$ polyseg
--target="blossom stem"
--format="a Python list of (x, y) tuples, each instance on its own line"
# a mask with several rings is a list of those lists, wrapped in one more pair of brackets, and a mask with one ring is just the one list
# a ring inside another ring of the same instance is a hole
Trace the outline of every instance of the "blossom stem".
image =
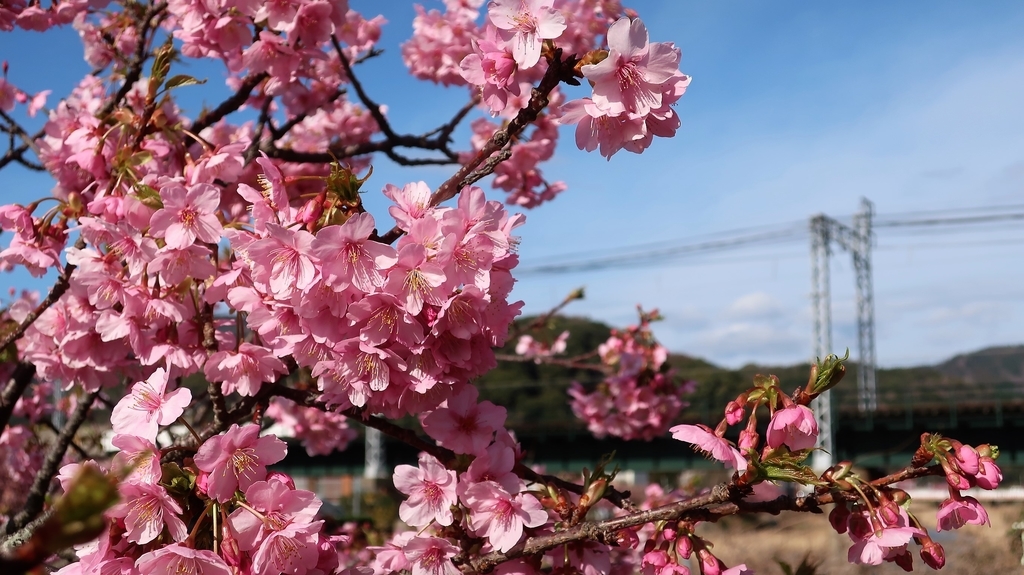
[(219, 553), (219, 535), (220, 533), (218, 527), (219, 510), (219, 506), (215, 503), (213, 503), (212, 521), (213, 527), (213, 551), (215, 554)]
[(198, 533), (200, 528), (204, 522), (204, 520), (211, 508), (214, 502), (210, 501), (212, 502), (208, 503), (204, 511), (198, 518), (187, 538), (188, 542), (192, 543)]
[(178, 421), (184, 425), (190, 433), (196, 440), (198, 445), (202, 445), (202, 440), (199, 435), (193, 427), (185, 420), (183, 416), (179, 416)]

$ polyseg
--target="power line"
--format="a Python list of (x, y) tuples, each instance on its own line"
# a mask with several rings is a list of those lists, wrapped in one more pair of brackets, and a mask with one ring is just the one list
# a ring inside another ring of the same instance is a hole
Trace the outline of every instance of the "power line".
[[(518, 275), (544, 275), (594, 271), (612, 268), (633, 268), (666, 265), (687, 258), (710, 255), (733, 250), (773, 246), (807, 238), (806, 224), (802, 221), (775, 225), (750, 227), (691, 237), (687, 243), (666, 246), (666, 242), (652, 242), (598, 251), (578, 252), (540, 258), (542, 263), (517, 268)], [(971, 230), (963, 227), (992, 222), (1002, 222), (998, 229), (1006, 230), (1005, 225), (1024, 220), (1024, 211), (1008, 211), (1022, 209), (1022, 205), (971, 207), (958, 210), (925, 210), (896, 214), (876, 220), (874, 226), (909, 235), (920, 235), (958, 233)], [(939, 215), (969, 212), (994, 212), (1002, 212), (945, 217), (934, 217)], [(590, 257), (601, 253), (604, 257)], [(980, 231), (998, 231), (994, 228)]]
[(653, 263), (664, 263), (665, 261), (687, 256), (718, 252), (752, 244), (761, 246), (789, 241), (796, 239), (803, 239), (803, 235), (794, 230), (784, 230), (720, 240), (695, 243), (666, 248), (633, 252), (616, 256), (556, 264), (528, 266), (517, 269), (517, 275), (562, 273), (597, 270), (612, 267), (639, 267)]
[(1011, 213), (945, 218), (938, 218), (911, 220), (879, 220), (875, 227), (898, 227), (921, 226), (952, 225), (966, 225), (982, 223), (993, 221), (1018, 220), (1024, 219), (1024, 212), (1019, 212), (1015, 213)]

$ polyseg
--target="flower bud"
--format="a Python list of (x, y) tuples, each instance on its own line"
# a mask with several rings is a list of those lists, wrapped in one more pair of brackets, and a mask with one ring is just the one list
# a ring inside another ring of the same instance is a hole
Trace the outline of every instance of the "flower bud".
[(242, 553), (234, 536), (231, 529), (226, 524), (222, 529), (222, 539), (220, 545), (220, 553), (229, 566), (239, 568), (242, 564)]
[(676, 538), (675, 545), (677, 554), (684, 559), (689, 559), (693, 550), (692, 542), (689, 536), (682, 536)]
[(943, 547), (929, 538), (921, 542), (920, 555), (925, 564), (933, 569), (941, 569), (945, 564), (945, 556)]
[(296, 214), (296, 222), (308, 225), (316, 224), (323, 212), (323, 205), (319, 197), (308, 200)]
[(708, 549), (704, 548), (698, 551), (698, 556), (701, 563), (701, 570), (704, 575), (721, 575), (721, 563), (718, 558), (713, 555)]
[(267, 474), (266, 481), (269, 482), (275, 480), (286, 485), (291, 490), (295, 490), (296, 488), (294, 481), (289, 475), (279, 471), (270, 470)]
[(829, 514), (828, 519), (833, 528), (837, 533), (842, 534), (846, 532), (850, 515), (850, 510), (845, 502), (837, 502)]
[(728, 403), (725, 409), (725, 419), (729, 425), (734, 425), (740, 422), (743, 418), (745, 414), (744, 405), (734, 400)]

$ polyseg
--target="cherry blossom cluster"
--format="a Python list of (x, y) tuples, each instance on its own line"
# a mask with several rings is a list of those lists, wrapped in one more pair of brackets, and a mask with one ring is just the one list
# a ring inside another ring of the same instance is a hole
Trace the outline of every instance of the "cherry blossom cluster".
[(691, 381), (679, 381), (673, 375), (667, 361), (668, 351), (654, 339), (650, 324), (660, 318), (658, 311), (646, 312), (640, 310), (640, 323), (622, 330), (614, 330), (607, 341), (599, 346), (598, 352), (603, 365), (609, 368), (610, 374), (590, 392), (580, 382), (574, 382), (569, 390), (570, 402), (574, 414), (587, 423), (589, 431), (598, 437), (610, 435), (624, 439), (650, 439), (664, 434), (680, 412), (688, 404), (680, 398), (694, 390), (696, 383)]
[[(122, 501), (107, 512), (109, 524), (96, 542), (76, 548), (80, 560), (57, 571), (63, 575), (106, 573), (174, 575), (182, 573), (250, 573), (254, 575), (328, 573), (339, 567), (338, 537), (322, 532), (323, 521), (315, 519), (322, 502), (311, 492), (296, 489), (293, 480), (280, 472), (268, 472), (267, 466), (280, 461), (287, 454), (284, 442), (273, 436), (260, 437), (258, 425), (234, 426), (204, 442), (185, 466), (160, 462), (164, 452), (155, 445), (157, 426), (140, 426), (138, 420), (127, 427), (121, 419), (112, 442), (119, 450), (109, 465), (109, 473), (123, 476), (117, 486)], [(154, 422), (177, 418), (183, 410), (180, 400), (184, 387), (165, 394), (159, 377), (135, 384), (131, 393), (114, 408), (122, 414), (136, 412)], [(58, 477), (66, 491), (79, 466), (99, 464), (88, 461), (66, 465)]]
[[(0, 531), (28, 531), (15, 556), (0, 548), (0, 570), (33, 568), (75, 542), (78, 561), (61, 568), (60, 574), (324, 575), (410, 571), (415, 575), (457, 575), (463, 571), (687, 574), (692, 560), (703, 575), (739, 575), (748, 569), (723, 565), (678, 503), (704, 498), (690, 510), (706, 513), (715, 504), (783, 501), (778, 482), (801, 482), (836, 503), (832, 525), (852, 538), (851, 561), (910, 565), (907, 543), (917, 541), (927, 565), (941, 565), (942, 551), (906, 507), (905, 492), (859, 479), (845, 462), (817, 476), (803, 464), (819, 434), (808, 401), (839, 381), (843, 368), (833, 357), (818, 366), (808, 386), (789, 397), (774, 378), (762, 378), (727, 406), (720, 426), (677, 425), (671, 433), (736, 470), (731, 482), (711, 495), (650, 490), (640, 509), (614, 487), (604, 460), (577, 485), (526, 467), (503, 408), (482, 400), (471, 381), (491, 369), (523, 302), (510, 301), (518, 259), (515, 229), (524, 222), (474, 184), (489, 176), (507, 204), (533, 208), (567, 189), (540, 169), (556, 153), (559, 125), (576, 124), (577, 146), (609, 157), (620, 150), (640, 153), (657, 137), (672, 137), (681, 122), (672, 107), (689, 84), (674, 44), (650, 41), (645, 25), (615, 0), (470, 0), (446, 0), (444, 11), (420, 9), (401, 55), (414, 77), (470, 89), (469, 102), (449, 120), (420, 136), (402, 133), (358, 79), (359, 66), (374, 64), (384, 18), (366, 18), (342, 0), (179, 0), (109, 4), (104, 0), (10, 1), (0, 5), (0, 30), (38, 30), (73, 23), (93, 71), (48, 109), (48, 90), (30, 96), (9, 79), (6, 62), (0, 80), (0, 129), (10, 137), (0, 167), (15, 162), (53, 177), (52, 194), (26, 205), (0, 206), (0, 268), (58, 277), (45, 298), (23, 293), (0, 311), (0, 430)], [(356, 528), (327, 528), (317, 496), (270, 467), (282, 463), (289, 447), (277, 435), (295, 437), (310, 454), (330, 454), (357, 437), (346, 418), (357, 418), (422, 450), (418, 463), (395, 468), (400, 519), (412, 528), (369, 546), (355, 542)], [(642, 313), (639, 325), (614, 333), (598, 352), (606, 379), (591, 391), (574, 384), (571, 406), (595, 434), (648, 439), (668, 431), (693, 384), (676, 382), (649, 326), (658, 313)], [(961, 492), (970, 487), (994, 488), (1001, 480), (996, 450), (926, 435), (913, 464), (918, 476), (943, 472), (951, 491), (939, 514), (940, 530), (988, 522), (983, 508)], [(436, 190), (421, 182), (381, 185), (389, 214), (369, 214), (363, 202), (376, 152), (401, 165), (458, 164)], [(193, 117), (174, 98), (204, 81), (178, 72), (181, 61), (202, 57), (224, 63), (231, 96)], [(75, 442), (92, 409), (112, 427), (113, 458), (104, 458)], [(565, 333), (550, 345), (520, 338), (516, 352), (535, 360), (550, 360), (565, 347)], [(586, 79), (590, 96), (570, 102), (560, 88)], [(621, 508), (606, 522), (589, 516), (606, 499)], [(46, 121), (35, 135), (17, 123), (42, 111)], [(451, 137), (465, 119), (473, 135), (460, 150)], [(391, 421), (410, 416), (433, 443)], [(771, 417), (762, 443), (755, 414), (764, 407)], [(55, 476), (66, 493), (54, 502), (48, 489)], [(746, 418), (736, 444), (724, 437)], [(44, 440), (36, 431), (52, 425), (57, 437)], [(474, 107), (491, 116), (467, 120)]]
[(109, 5), (109, 0), (77, 0), (51, 1), (44, 7), (44, 2), (28, 2), (24, 0), (9, 0), (0, 5), (0, 31), (9, 32), (16, 27), (26, 30), (43, 32), (52, 27), (70, 24), (81, 14), (90, 9), (101, 9)]
[[(814, 414), (807, 406), (812, 399), (838, 383), (845, 371), (837, 357), (830, 356), (813, 368), (811, 380), (791, 397), (782, 391), (775, 376), (756, 376), (755, 386), (728, 403), (722, 420), (715, 430), (702, 425), (678, 425), (671, 429), (674, 438), (690, 444), (697, 450), (735, 470), (749, 489), (746, 501), (772, 501), (781, 494), (775, 483), (785, 481), (814, 486), (816, 494), (832, 493), (836, 504), (828, 518), (837, 533), (849, 535), (852, 543), (847, 556), (851, 563), (873, 565), (891, 561), (907, 571), (913, 571), (913, 557), (908, 548), (912, 541), (918, 545), (922, 562), (935, 570), (945, 564), (943, 547), (929, 537), (927, 529), (909, 510), (910, 497), (904, 490), (886, 485), (872, 485), (852, 472), (852, 462), (840, 462), (818, 475), (803, 463), (815, 447), (819, 431)], [(950, 490), (950, 497), (940, 506), (937, 530), (955, 529), (967, 524), (985, 525), (989, 523), (987, 513), (976, 499), (962, 495), (961, 490), (976, 486), (993, 490), (1003, 479), (995, 460), (998, 448), (986, 444), (976, 448), (926, 433), (911, 463), (916, 469), (934, 462), (942, 468)], [(757, 411), (760, 406), (767, 406), (770, 416), (763, 448), (757, 425)], [(745, 417), (747, 421), (736, 444), (724, 437), (729, 427), (741, 423)]]
[(564, 353), (570, 332), (564, 331), (558, 335), (552, 343), (548, 344), (530, 335), (524, 335), (520, 336), (515, 349), (516, 354), (529, 358), (534, 358), (539, 364), (541, 358), (549, 357)]

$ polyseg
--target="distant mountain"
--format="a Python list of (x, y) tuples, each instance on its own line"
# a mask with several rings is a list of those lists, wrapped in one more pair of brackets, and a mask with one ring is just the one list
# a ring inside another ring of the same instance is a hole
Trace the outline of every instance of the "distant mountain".
[[(1021, 397), (1024, 393), (1024, 345), (989, 348), (959, 355), (937, 365), (877, 370), (878, 405), (882, 408), (899, 409), (908, 402), (944, 404), (955, 401), (961, 403), (971, 397), (990, 400), (996, 397)], [(597, 385), (601, 375), (591, 371), (525, 362), (502, 361), (497, 368), (478, 380), (482, 399), (488, 399), (508, 409), (510, 427), (584, 427), (570, 411), (566, 391), (572, 381), (580, 381), (584, 386)], [(696, 391), (686, 399), (691, 403), (681, 418), (706, 422), (717, 420), (725, 404), (750, 386), (754, 376), (759, 373), (776, 375), (787, 392), (805, 384), (809, 374), (809, 364), (782, 366), (747, 365), (735, 370), (719, 367), (705, 360), (680, 354), (671, 354), (669, 361), (678, 376), (698, 382)], [(555, 316), (546, 323), (541, 336), (551, 340), (564, 330), (571, 331), (566, 357), (576, 356), (593, 350), (608, 337), (611, 327), (585, 318)], [(855, 410), (857, 405), (857, 363), (848, 360), (846, 378), (834, 391), (834, 404), (841, 410)], [(512, 336), (501, 353), (512, 355), (518, 338)], [(524, 318), (517, 324), (524, 327), (536, 318)]]
[(936, 366), (938, 371), (953, 378), (957, 378), (969, 383), (982, 382), (1002, 382), (1024, 384), (1024, 345), (1015, 346), (992, 347), (970, 353), (958, 355)]

